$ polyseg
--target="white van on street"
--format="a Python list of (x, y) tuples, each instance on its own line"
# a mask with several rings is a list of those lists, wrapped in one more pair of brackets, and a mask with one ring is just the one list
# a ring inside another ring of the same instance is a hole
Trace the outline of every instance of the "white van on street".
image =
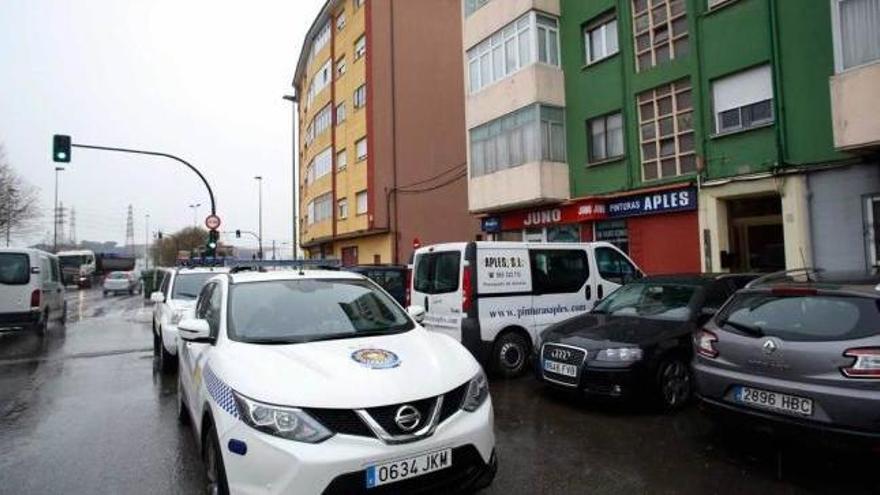
[(19, 329), (33, 329), (41, 334), (45, 333), (51, 320), (58, 320), (63, 324), (66, 320), (66, 308), (64, 286), (61, 279), (61, 271), (58, 257), (40, 250), (27, 248), (0, 248), (0, 330)]
[(446, 334), (461, 342), (485, 365), (498, 375), (512, 377), (524, 372), (541, 331), (552, 324), (589, 311), (595, 304), (627, 281), (641, 277), (642, 273), (633, 261), (615, 246), (606, 242), (580, 243), (465, 242), (433, 245), (421, 248), (415, 252), (411, 292), (411, 304), (423, 307), (426, 313), (423, 324), (428, 329)]

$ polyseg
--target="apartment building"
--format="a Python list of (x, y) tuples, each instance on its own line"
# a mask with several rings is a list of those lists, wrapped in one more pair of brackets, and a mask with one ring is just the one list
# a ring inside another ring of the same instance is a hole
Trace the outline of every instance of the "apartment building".
[[(607, 240), (620, 246), (649, 272), (766, 271), (810, 265), (855, 269), (876, 264), (877, 244), (873, 224), (874, 194), (880, 189), (876, 156), (877, 107), (878, 0), (591, 0), (561, 0), (557, 3), (531, 2), (536, 14), (557, 18), (563, 88), (554, 104), (564, 110), (564, 136), (568, 191), (548, 191), (550, 173), (531, 176), (544, 188), (531, 205), (479, 187), (480, 148), (475, 156), (474, 126), (470, 119), (471, 211), (481, 215), (483, 231), (497, 238), (533, 240)], [(471, 19), (494, 8), (497, 14), (520, 2), (492, 0), (466, 3), (476, 9), (464, 22), (464, 51), (491, 38), (491, 32), (467, 37)], [(481, 101), (469, 95), (468, 116), (481, 113)], [(495, 84), (511, 89), (522, 70)], [(483, 73), (470, 69), (467, 82), (482, 81)], [(473, 202), (474, 192), (489, 195)]]
[(301, 244), (311, 258), (338, 258), (345, 264), (406, 263), (415, 244), (474, 239), (480, 227), (466, 209), (466, 145), (464, 133), (464, 91), (461, 72), (460, 33), (461, 3), (457, 0), (328, 0), (307, 34), (293, 80), (298, 100), (300, 212)]

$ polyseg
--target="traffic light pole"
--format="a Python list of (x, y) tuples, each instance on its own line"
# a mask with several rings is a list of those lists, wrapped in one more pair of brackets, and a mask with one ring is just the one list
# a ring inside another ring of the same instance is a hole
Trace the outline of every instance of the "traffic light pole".
[(206, 187), (210, 198), (211, 206), (211, 214), (216, 216), (216, 206), (213, 192), (207, 180), (198, 169), (188, 162), (176, 156), (166, 153), (131, 149), (80, 144), (71, 143), (71, 147), (89, 149), (135, 154), (163, 157), (177, 161), (183, 164), (196, 173)]

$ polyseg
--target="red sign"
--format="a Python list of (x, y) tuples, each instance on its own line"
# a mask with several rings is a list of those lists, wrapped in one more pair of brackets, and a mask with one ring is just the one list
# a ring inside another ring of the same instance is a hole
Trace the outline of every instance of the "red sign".
[(417, 249), (418, 249), (422, 246), (419, 238), (417, 237), (413, 238), (413, 239), (412, 245), (414, 250)]
[(219, 216), (213, 215), (209, 215), (205, 220), (206, 227), (210, 230), (217, 230), (221, 224), (221, 220)]
[(501, 230), (514, 230), (535, 227), (542, 227), (550, 225), (578, 223), (588, 221), (600, 220), (605, 218), (605, 207), (603, 203), (591, 200), (585, 200), (574, 203), (556, 206), (545, 207), (531, 210), (523, 210), (506, 214), (501, 217)]

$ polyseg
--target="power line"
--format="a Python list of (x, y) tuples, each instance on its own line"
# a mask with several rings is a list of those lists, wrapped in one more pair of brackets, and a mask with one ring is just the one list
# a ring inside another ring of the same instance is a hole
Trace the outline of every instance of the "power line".
[(415, 182), (397, 187), (397, 190), (401, 191), (407, 188), (420, 185), (429, 182), (436, 180), (443, 176), (455, 171), (462, 172), (458, 169), (466, 168), (467, 164), (466, 162), (464, 163), (458, 164), (438, 174), (428, 178)]
[(463, 178), (467, 177), (467, 172), (465, 172), (453, 177), (445, 182), (432, 186), (424, 188), (419, 189), (415, 189), (397, 190), (402, 194), (414, 194), (432, 191), (445, 187)]

